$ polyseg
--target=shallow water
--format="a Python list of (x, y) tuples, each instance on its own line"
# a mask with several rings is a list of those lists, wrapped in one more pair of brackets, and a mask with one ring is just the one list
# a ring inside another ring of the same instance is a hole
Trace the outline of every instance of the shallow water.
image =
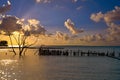
[(13, 54), (9, 53), (6, 55), (4, 52), (0, 53), (0, 80), (120, 80), (120, 60), (110, 58), (106, 57), (75, 57), (53, 56), (40, 56), (32, 54), (33, 52), (34, 51), (31, 51), (27, 52), (26, 56), (21, 57), (17, 56), (13, 56)]

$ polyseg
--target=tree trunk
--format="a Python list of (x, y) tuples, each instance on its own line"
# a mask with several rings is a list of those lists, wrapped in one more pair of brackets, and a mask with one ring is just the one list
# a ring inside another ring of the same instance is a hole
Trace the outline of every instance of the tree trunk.
[(16, 55), (16, 52), (13, 46), (13, 43), (10, 35), (9, 35), (11, 46), (14, 54)]

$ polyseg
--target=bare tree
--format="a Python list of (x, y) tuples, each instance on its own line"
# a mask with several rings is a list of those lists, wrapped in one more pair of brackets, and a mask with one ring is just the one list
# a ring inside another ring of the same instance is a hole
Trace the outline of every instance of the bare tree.
[(13, 46), (13, 42), (10, 34), (8, 34), (10, 41), (12, 50), (15, 55), (17, 54)]
[[(37, 36), (36, 39), (34, 41), (33, 40), (31, 44), (28, 39), (32, 36), (30, 35), (37, 35), (41, 34), (41, 32), (45, 29), (43, 29), (38, 25), (34, 24), (36, 25), (31, 24), (31, 26), (29, 23), (25, 24), (24, 22), (20, 22), (20, 19), (14, 16), (5, 16), (4, 18), (3, 16), (2, 23), (0, 25), (1, 32), (2, 31), (6, 33), (4, 35), (8, 36), (10, 40), (11, 47), (14, 54), (16, 55), (17, 53), (14, 46), (13, 47), (14, 42), (13, 44), (13, 39), (15, 40), (18, 46), (18, 53), (20, 56), (24, 53), (25, 55), (25, 53), (29, 47), (33, 46), (37, 41), (38, 40)], [(17, 35), (14, 34), (17, 33)], [(27, 24), (27, 29), (26, 27)]]
[(15, 55), (18, 53), (15, 51), (15, 47), (13, 46), (13, 42), (12, 38), (15, 39), (16, 42), (18, 46), (18, 52), (19, 56), (22, 56), (24, 53), (24, 56), (27, 50), (28, 49), (36, 43), (37, 43), (38, 39), (37, 37), (31, 44), (28, 40), (28, 39), (30, 36), (24, 34), (28, 34), (31, 33), (27, 31), (23, 34), (19, 33), (18, 32), (17, 36), (13, 34), (14, 35), (8, 35), (10, 40), (12, 49)]
[[(31, 19), (27, 20), (27, 23), (24, 23), (24, 19), (23, 21), (19, 18), (15, 16), (7, 15), (4, 14), (9, 10), (10, 10), (11, 6), (11, 3), (8, 1), (6, 6), (0, 7), (0, 16), (1, 14), (0, 19), (1, 17), (0, 22), (1, 20), (0, 27), (0, 33), (3, 32), (9, 37), (12, 50), (15, 55), (17, 54), (17, 53), (14, 46), (13, 47), (14, 42), (13, 44), (13, 39), (15, 40), (18, 46), (18, 51), (20, 52), (18, 52), (20, 56), (24, 53), (25, 55), (25, 53), (29, 47), (33, 46), (36, 42), (37, 42), (38, 38), (31, 43), (29, 43), (28, 38), (32, 35), (38, 35), (43, 34), (41, 35), (45, 34), (45, 30), (46, 31), (42, 25), (40, 25), (40, 21), (33, 19)], [(17, 37), (15, 34), (14, 36), (14, 32), (18, 32)]]

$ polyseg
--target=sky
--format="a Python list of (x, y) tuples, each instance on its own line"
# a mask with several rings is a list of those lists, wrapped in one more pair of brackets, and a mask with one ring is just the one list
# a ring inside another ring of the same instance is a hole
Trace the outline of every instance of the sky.
[[(99, 46), (104, 45), (119, 46), (120, 44), (120, 14), (120, 0), (8, 0), (11, 2), (11, 6), (10, 10), (6, 11), (4, 14), (6, 15), (15, 16), (21, 19), (24, 19), (25, 21), (30, 20), (34, 22), (37, 21), (39, 21), (40, 26), (37, 27), (41, 29), (36, 30), (38, 31), (43, 31), (44, 33), (44, 35), (39, 32), (40, 36), (39, 37), (38, 45), (44, 44), (45, 45), (90, 45), (92, 46), (97, 45)], [(0, 0), (0, 5), (2, 8), (3, 4), (7, 4), (7, 0)], [(0, 28), (2, 32), (3, 29), (4, 28)], [(33, 40), (31, 39), (30, 39), (31, 41)], [(2, 23), (2, 18), (1, 21)], [(44, 30), (43, 28), (44, 26)]]

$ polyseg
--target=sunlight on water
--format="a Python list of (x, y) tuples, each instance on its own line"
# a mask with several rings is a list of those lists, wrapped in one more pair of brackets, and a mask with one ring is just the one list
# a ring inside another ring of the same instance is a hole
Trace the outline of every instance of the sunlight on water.
[[(12, 77), (16, 76), (16, 73), (12, 70), (14, 70), (15, 66), (14, 66), (11, 64), (16, 64), (17, 62), (17, 60), (5, 59), (1, 60), (0, 61), (0, 67), (1, 65), (0, 74), (0, 80), (12, 80), (10, 79), (14, 80), (18, 80), (16, 79), (12, 79)], [(13, 66), (9, 67), (11, 65)]]
[[(26, 52), (25, 56), (22, 56), (14, 55), (12, 52), (8, 51), (6, 56), (6, 52), (0, 52), (0, 80), (120, 80), (120, 62), (119, 60), (107, 57), (74, 57), (68, 56), (70, 57), (64, 56), (38, 56), (36, 52), (36, 50), (31, 49)], [(89, 48), (88, 50), (88, 48), (84, 47), (84, 49), (82, 48), (81, 48), (84, 52), (86, 48), (86, 51), (91, 50), (93, 49)], [(115, 48), (117, 50), (114, 50), (120, 52), (120, 48)], [(79, 48), (71, 48), (78, 50)], [(96, 49), (96, 48), (93, 50), (97, 50), (100, 48)], [(101, 51), (105, 51), (106, 50), (101, 50)], [(104, 48), (106, 49), (106, 47)]]
[(10, 49), (0, 49), (0, 52), (6, 52)]
[(13, 60), (7, 59), (5, 60), (0, 60), (1, 65), (5, 66), (10, 64), (18, 62), (16, 61), (18, 60)]

